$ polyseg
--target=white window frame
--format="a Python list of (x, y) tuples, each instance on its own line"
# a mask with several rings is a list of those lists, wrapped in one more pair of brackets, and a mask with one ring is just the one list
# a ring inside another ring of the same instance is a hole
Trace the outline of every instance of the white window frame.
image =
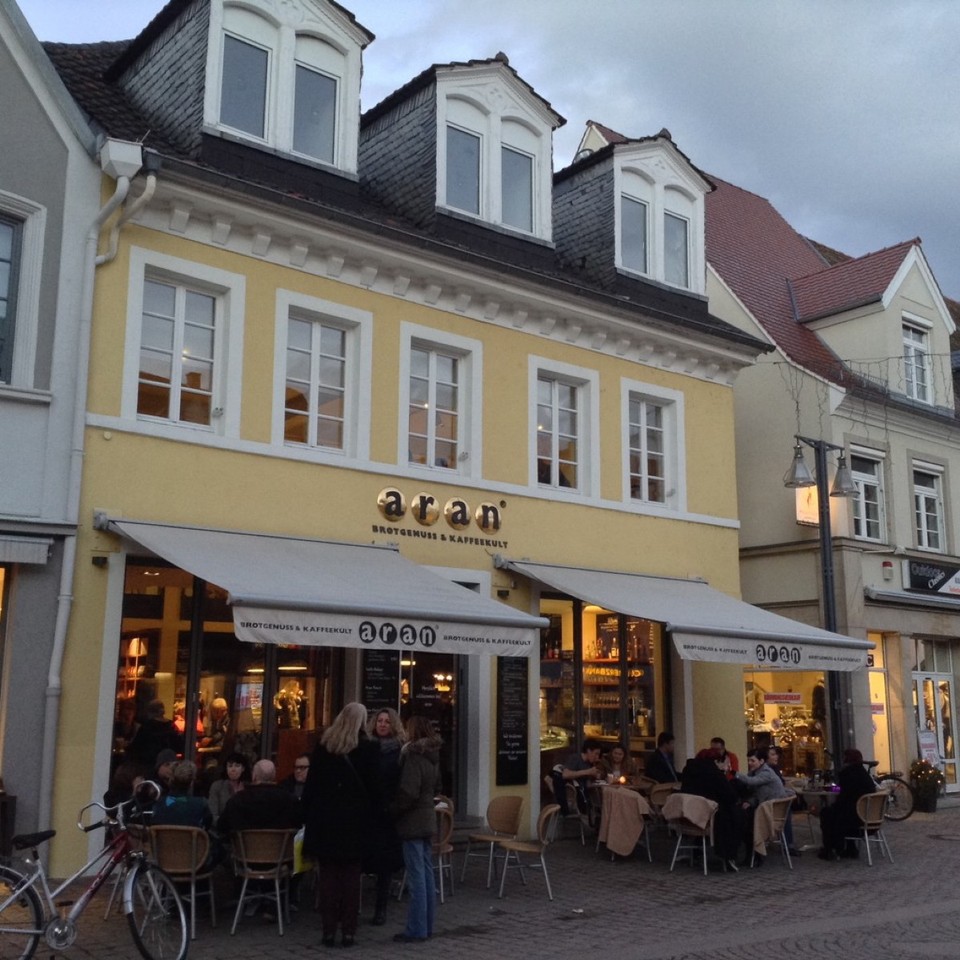
[[(581, 500), (585, 497), (595, 497), (599, 490), (600, 455), (599, 438), (599, 371), (563, 363), (547, 358), (531, 355), (528, 359), (528, 414), (529, 432), (528, 459), (529, 466), (528, 481), (531, 488), (554, 497), (565, 497)], [(578, 486), (572, 487), (540, 484), (538, 473), (538, 385), (541, 378), (557, 380), (576, 387), (578, 391)]]
[[(298, 456), (320, 460), (369, 459), (371, 392), (362, 386), (371, 384), (373, 324), (373, 314), (365, 310), (288, 290), (278, 290), (276, 303), (274, 357), (274, 395), (271, 440), (272, 445), (288, 453), (296, 451)], [(296, 443), (285, 439), (284, 419), (287, 371), (286, 356), (290, 316), (342, 329), (346, 334), (345, 352), (346, 356), (345, 375), (343, 448), (336, 448)]]
[[(911, 464), (911, 487), (913, 498), (913, 526), (917, 549), (946, 554), (948, 547), (946, 533), (946, 521), (944, 495), (944, 466), (915, 460)], [(932, 504), (934, 508), (936, 524), (936, 529), (930, 529), (925, 520), (927, 510), (922, 508)], [(932, 476), (934, 480), (933, 488), (917, 485), (917, 473), (922, 473)], [(931, 543), (934, 534), (938, 538), (938, 544)]]
[[(362, 38), (359, 26), (353, 34), (329, 12), (319, 7), (307, 23), (298, 4), (275, 4), (267, 0), (242, 0), (242, 2), (210, 3), (210, 24), (204, 100), (204, 131), (292, 154), (304, 162), (357, 174), (359, 127), (359, 102)], [(264, 137), (260, 138), (220, 123), (220, 112), (223, 75), (223, 39), (226, 34), (269, 51)], [(337, 85), (334, 121), (332, 161), (293, 150), (295, 110), (296, 69), (298, 64), (335, 80)], [(301, 42), (315, 40), (324, 46)]]
[[(851, 498), (850, 513), (851, 533), (855, 539), (879, 543), (887, 542), (885, 495), (885, 455), (881, 452), (852, 446), (850, 451), (851, 465), (851, 475), (857, 487), (857, 494)], [(866, 494), (865, 488), (869, 486), (874, 487), (876, 492), (878, 536), (872, 536), (867, 532), (869, 525), (866, 510)], [(866, 460), (874, 465), (876, 472), (872, 475), (860, 472), (854, 466), (854, 458)], [(863, 528), (861, 532), (857, 531), (858, 510)]]
[[(552, 232), (552, 129), (535, 114), (523, 115), (517, 102), (501, 88), (502, 80), (491, 73), (488, 78), (472, 72), (469, 76), (439, 76), (437, 87), (437, 171), (436, 194), (438, 208), (466, 218), (492, 224), (508, 232), (550, 241)], [(474, 214), (449, 204), (446, 197), (447, 131), (450, 126), (480, 138), (479, 213)], [(532, 159), (531, 231), (504, 222), (502, 213), (502, 147)], [(491, 105), (499, 101), (508, 103), (503, 110), (492, 109)]]
[[(621, 379), (622, 475), (623, 503), (654, 510), (665, 510), (672, 512), (686, 512), (687, 489), (686, 482), (685, 427), (685, 397), (683, 392), (631, 379)], [(634, 399), (659, 405), (662, 412), (664, 448), (663, 454), (665, 495), (663, 502), (642, 499), (633, 496), (631, 479), (630, 406)]]
[[(131, 247), (130, 257), (121, 416), (125, 420), (136, 421), (144, 431), (159, 435), (180, 434), (185, 431), (235, 437), (239, 437), (245, 288), (245, 276), (143, 248)], [(137, 413), (144, 283), (146, 279), (189, 286), (217, 297), (217, 330), (215, 341), (211, 404), (211, 424), (204, 425), (141, 415)]]
[(22, 196), (0, 190), (0, 211), (10, 218), (20, 222), (19, 264), (16, 288), (16, 310), (14, 318), (14, 337), (10, 379), (9, 383), (0, 382), (0, 388), (33, 388), (39, 323), (39, 307), (43, 262), (43, 252), (47, 213), (46, 208)]
[[(703, 234), (705, 218), (703, 197), (682, 183), (679, 173), (674, 173), (675, 165), (656, 162), (663, 157), (662, 150), (656, 151), (649, 147), (640, 147), (631, 155), (618, 157), (613, 169), (614, 191), (617, 201), (614, 206), (615, 259), (617, 269), (626, 275), (655, 281), (673, 289), (703, 294), (705, 290), (705, 255)], [(646, 272), (625, 265), (623, 255), (622, 197), (647, 204), (647, 255)], [(665, 222), (668, 214), (687, 223), (687, 283), (677, 284), (666, 279)]]
[[(672, 210), (666, 209), (663, 212), (663, 243), (662, 254), (664, 283), (684, 289), (689, 289), (691, 285), (691, 262), (692, 258), (691, 243), (692, 226), (690, 218)], [(684, 261), (685, 278), (682, 283), (668, 278), (668, 254), (666, 238), (667, 231), (666, 224), (671, 219), (683, 224), (685, 228)]]
[[(398, 440), (397, 457), (398, 465), (416, 475), (429, 476), (452, 474), (462, 477), (477, 479), (482, 476), (482, 417), (483, 345), (481, 341), (452, 334), (445, 331), (405, 321), (401, 323), (399, 361), (400, 378), (397, 436)], [(411, 351), (415, 349), (440, 352), (457, 358), (459, 383), (458, 396), (458, 460), (452, 468), (411, 462), (409, 458), (409, 422)]]
[[(916, 402), (930, 405), (934, 404), (931, 356), (931, 326), (928, 322), (912, 317), (902, 317), (901, 334), (903, 357), (903, 378), (905, 395)], [(916, 374), (916, 370), (920, 372), (923, 378), (922, 391)]]
[[(651, 251), (650, 239), (651, 235), (650, 210), (651, 205), (649, 200), (637, 197), (623, 190), (619, 195), (619, 201), (617, 211), (616, 255), (618, 263), (622, 264), (624, 270), (644, 276), (648, 276), (650, 271)], [(625, 202), (636, 204), (642, 206), (644, 215), (644, 235), (643, 268), (641, 269), (625, 264), (626, 245), (624, 241), (624, 232), (623, 211)]]

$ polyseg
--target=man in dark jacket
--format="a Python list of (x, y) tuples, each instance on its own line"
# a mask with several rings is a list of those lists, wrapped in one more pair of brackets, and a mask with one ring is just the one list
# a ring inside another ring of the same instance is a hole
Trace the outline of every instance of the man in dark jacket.
[(293, 795), (276, 783), (276, 772), (274, 762), (260, 759), (253, 767), (251, 784), (231, 797), (217, 823), (218, 832), (224, 836), (246, 829), (298, 829), (303, 822), (301, 805)]
[(644, 775), (661, 783), (676, 782), (680, 779), (674, 764), (674, 757), (675, 739), (672, 733), (664, 731), (659, 734), (657, 741), (657, 748), (645, 764)]

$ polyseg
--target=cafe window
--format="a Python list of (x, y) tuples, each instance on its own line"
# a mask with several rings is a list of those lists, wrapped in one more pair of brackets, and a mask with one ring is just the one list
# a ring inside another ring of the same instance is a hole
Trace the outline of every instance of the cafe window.
[(600, 740), (605, 750), (616, 744), (626, 747), (633, 758), (641, 762), (655, 747), (657, 734), (668, 727), (663, 632), (660, 623), (623, 615), (571, 599), (543, 597), (539, 613), (549, 620), (549, 626), (541, 631), (539, 709), (541, 740), (541, 763), (543, 774), (578, 750), (584, 737)]
[(232, 614), (225, 591), (184, 571), (153, 560), (130, 558), (127, 563), (118, 656), (112, 770), (125, 761), (150, 774), (159, 750), (168, 747), (198, 763), (202, 791), (220, 775), (225, 755), (236, 750), (252, 762), (264, 756), (276, 761), (281, 777), (292, 771), (294, 757), (311, 749), (321, 728), (331, 720), (342, 700), (343, 651), (338, 648), (259, 645), (240, 642), (234, 634)]
[(400, 463), (429, 470), (453, 471), (466, 476), (475, 475), (480, 469), (481, 404), (477, 395), (482, 378), (482, 345), (479, 341), (410, 323), (403, 323), (400, 367), (407, 372), (401, 383), (400, 409), (401, 413), (398, 458)]
[(242, 362), (244, 278), (239, 275), (140, 248), (132, 248), (122, 410), (124, 419), (138, 419), (145, 429), (158, 434), (173, 427), (230, 435), (238, 435)]

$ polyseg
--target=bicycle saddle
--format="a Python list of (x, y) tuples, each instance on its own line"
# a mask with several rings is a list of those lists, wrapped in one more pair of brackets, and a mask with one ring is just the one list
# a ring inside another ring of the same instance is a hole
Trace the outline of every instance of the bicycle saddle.
[(38, 846), (41, 843), (55, 836), (56, 830), (46, 830), (35, 833), (19, 835), (12, 838), (11, 843), (14, 849), (18, 850), (22, 850)]

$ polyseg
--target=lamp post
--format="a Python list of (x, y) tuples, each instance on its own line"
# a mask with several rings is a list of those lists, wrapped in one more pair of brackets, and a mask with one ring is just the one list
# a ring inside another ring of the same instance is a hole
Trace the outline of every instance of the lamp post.
[[(857, 495), (858, 489), (846, 464), (844, 447), (795, 434), (794, 459), (784, 478), (784, 485), (789, 488), (817, 486), (823, 620), (825, 629), (837, 632), (837, 616), (831, 524), (830, 497), (848, 497)], [(852, 717), (849, 707), (851, 692), (849, 676), (844, 672), (828, 671), (831, 743), (835, 755), (840, 757), (850, 731)], [(835, 478), (832, 488), (828, 487), (828, 455), (831, 451), (839, 453)], [(806, 465), (801, 444), (814, 450), (815, 464), (813, 475)]]

